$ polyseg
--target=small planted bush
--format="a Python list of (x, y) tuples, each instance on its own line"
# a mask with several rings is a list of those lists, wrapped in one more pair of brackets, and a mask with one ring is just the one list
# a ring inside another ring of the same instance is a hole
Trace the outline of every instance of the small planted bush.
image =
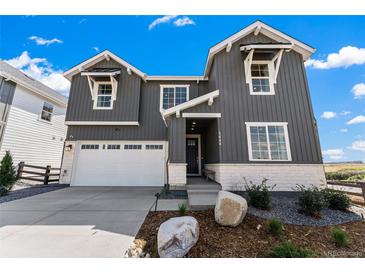
[(12, 157), (9, 151), (6, 151), (6, 153), (0, 163), (0, 187), (2, 194), (4, 194), (10, 190), (12, 188), (16, 181), (16, 171), (14, 165), (13, 167), (13, 162)]
[(270, 191), (272, 191), (275, 186), (275, 185), (271, 187), (267, 186), (266, 181), (267, 183), (268, 179), (264, 178), (260, 184), (255, 184), (251, 181), (250, 180), (248, 184), (245, 178), (246, 185), (245, 183), (245, 189), (248, 195), (249, 203), (253, 206), (257, 208), (266, 210), (270, 209), (271, 205), (271, 195)]
[(348, 209), (350, 205), (351, 201), (350, 199), (345, 193), (338, 191), (330, 189), (326, 189), (322, 191), (322, 192), (329, 208), (331, 209), (338, 210), (342, 210), (344, 211)]
[(331, 232), (332, 238), (334, 239), (336, 246), (341, 247), (346, 247), (349, 245), (350, 241), (348, 236), (346, 232), (339, 228), (334, 228)]
[(365, 174), (355, 174), (357, 175), (353, 175), (347, 178), (349, 179), (346, 180), (351, 181), (365, 181)]
[(268, 223), (268, 231), (272, 234), (276, 236), (280, 236), (283, 232), (283, 225), (279, 219), (273, 218)]
[(321, 190), (317, 187), (313, 186), (306, 188), (305, 186), (297, 185), (297, 189), (299, 192), (298, 200), (299, 210), (302, 213), (309, 216), (319, 217), (322, 209), (326, 208), (327, 207), (327, 203), (325, 198)]
[(178, 210), (180, 215), (182, 216), (186, 215), (187, 210), (187, 206), (186, 203), (182, 203), (178, 205)]
[(304, 258), (315, 257), (315, 253), (311, 250), (298, 247), (289, 241), (284, 241), (284, 242), (280, 244), (273, 247), (270, 254), (272, 258)]

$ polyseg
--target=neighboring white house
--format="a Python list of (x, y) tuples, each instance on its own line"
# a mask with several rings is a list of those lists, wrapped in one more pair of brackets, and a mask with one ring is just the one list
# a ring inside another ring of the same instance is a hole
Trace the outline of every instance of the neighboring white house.
[(67, 128), (64, 123), (67, 104), (67, 98), (57, 92), (2, 61), (0, 61), (0, 157), (2, 158), (6, 151), (9, 150), (13, 157), (14, 164), (18, 164), (21, 160), (28, 164), (44, 166), (49, 165), (53, 167), (60, 167), (62, 156), (64, 141)]

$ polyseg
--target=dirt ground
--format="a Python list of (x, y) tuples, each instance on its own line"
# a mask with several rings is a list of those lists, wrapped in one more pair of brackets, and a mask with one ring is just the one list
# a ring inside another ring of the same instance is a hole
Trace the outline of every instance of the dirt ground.
[[(363, 221), (349, 223), (338, 226), (347, 232), (351, 240), (349, 247), (338, 248), (333, 241), (330, 232), (333, 227), (313, 227), (290, 225), (284, 225), (284, 234), (281, 239), (270, 234), (267, 230), (267, 221), (250, 215), (246, 216), (242, 224), (235, 228), (224, 227), (217, 224), (214, 219), (214, 210), (205, 210), (203, 211), (192, 211), (187, 213), (188, 216), (193, 216), (198, 220), (200, 228), (200, 234), (198, 242), (189, 252), (185, 257), (198, 258), (205, 258), (232, 257), (236, 258), (247, 257), (251, 258), (258, 257), (269, 257), (271, 248), (285, 239), (289, 240), (298, 246), (310, 249), (315, 252), (317, 257), (365, 257), (365, 222)], [(179, 216), (178, 212), (150, 212), (136, 237), (135, 244), (142, 248), (144, 252), (150, 253), (151, 257), (158, 257), (157, 248), (157, 234), (160, 224), (170, 218)]]

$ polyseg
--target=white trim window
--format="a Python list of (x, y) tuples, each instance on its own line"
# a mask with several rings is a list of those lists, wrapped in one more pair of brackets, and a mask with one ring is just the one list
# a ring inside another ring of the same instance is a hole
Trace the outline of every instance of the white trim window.
[(250, 87), (250, 95), (274, 95), (275, 93), (274, 86), (274, 82), (272, 77), (274, 73), (274, 65), (272, 61), (252, 61), (250, 72), (251, 73)]
[(95, 82), (95, 97), (93, 109), (112, 109), (113, 107), (113, 90), (112, 83), (107, 81), (105, 82)]
[(41, 113), (40, 118), (42, 120), (49, 122), (51, 122), (53, 113), (54, 107), (53, 105), (47, 102), (44, 102)]
[(165, 110), (171, 108), (175, 106), (183, 103), (189, 100), (189, 85), (161, 85), (160, 94), (160, 111)]
[(249, 157), (249, 161), (291, 161), (291, 157), (290, 146), (287, 127), (287, 123), (246, 123), (246, 127), (248, 143)]

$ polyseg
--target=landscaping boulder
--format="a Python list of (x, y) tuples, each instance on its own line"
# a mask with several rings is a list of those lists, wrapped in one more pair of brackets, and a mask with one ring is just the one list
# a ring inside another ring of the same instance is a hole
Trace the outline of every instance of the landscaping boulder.
[(191, 248), (197, 243), (199, 236), (199, 225), (197, 221), (194, 217), (186, 216), (184, 217), (178, 217), (172, 218), (161, 224), (159, 228), (157, 237), (158, 251), (160, 258), (180, 258), (186, 255)]
[(225, 226), (237, 227), (242, 221), (246, 214), (248, 209), (247, 202), (244, 198), (238, 195), (225, 191), (219, 191), (215, 207), (215, 219), (218, 224)]

